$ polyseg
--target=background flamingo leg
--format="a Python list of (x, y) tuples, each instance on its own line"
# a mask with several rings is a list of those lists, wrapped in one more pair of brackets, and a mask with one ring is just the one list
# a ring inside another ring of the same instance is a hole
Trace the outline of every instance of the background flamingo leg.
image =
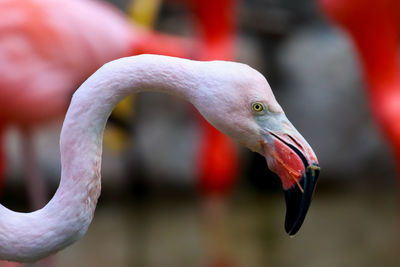
[(25, 181), (26, 186), (29, 197), (31, 208), (38, 209), (44, 206), (47, 202), (48, 194), (48, 190), (44, 178), (39, 169), (38, 165), (36, 161), (34, 143), (32, 130), (24, 129), (21, 131), (22, 151), (22, 157), (24, 169), (23, 170), (23, 174)]

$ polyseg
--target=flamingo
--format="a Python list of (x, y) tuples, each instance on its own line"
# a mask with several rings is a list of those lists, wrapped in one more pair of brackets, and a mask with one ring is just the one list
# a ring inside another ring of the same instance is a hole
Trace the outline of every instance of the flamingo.
[[(65, 113), (71, 96), (77, 86), (102, 64), (116, 58), (143, 53), (157, 53), (178, 56), (184, 56), (188, 53), (185, 49), (191, 46), (191, 42), (175, 37), (171, 37), (140, 28), (131, 22), (125, 15), (106, 3), (97, 1), (75, 0), (5, 0), (0, 2), (0, 12), (1, 16), (0, 25), (0, 138), (6, 128), (15, 124), (23, 133), (24, 140), (23, 144), (26, 167), (25, 174), (34, 209), (40, 207), (45, 203), (44, 185), (42, 180), (38, 178), (38, 171), (35, 166), (31, 135), (33, 128), (37, 126), (53, 120)], [(4, 151), (1, 143), (0, 148), (0, 178), (4, 168)], [(0, 189), (4, 180), (0, 179)]]
[(397, 167), (399, 180), (400, 178), (400, 129), (399, 125), (400, 115), (400, 72), (398, 54), (398, 33), (400, 29), (400, 2), (396, 0), (364, 1), (362, 0), (320, 0), (319, 3), (322, 10), (333, 22), (337, 24), (348, 33), (358, 51), (368, 85), (368, 95), (372, 114), (389, 142), (393, 149)]
[(107, 119), (115, 105), (128, 95), (140, 92), (157, 91), (178, 96), (192, 103), (202, 116), (222, 132), (252, 150), (265, 156), (268, 165), (281, 179), (287, 206), (285, 222), (285, 230), (290, 235), (296, 234), (305, 219), (319, 173), (318, 161), (311, 147), (289, 121), (275, 98), (265, 78), (259, 72), (244, 64), (225, 61), (214, 61), (204, 62), (165, 56), (149, 55), (145, 54), (116, 60), (106, 63), (83, 83), (74, 94), (67, 112), (63, 125), (60, 138), (60, 147), (62, 167), (60, 184), (55, 194), (48, 204), (41, 209), (29, 213), (13, 212), (0, 204), (0, 259), (25, 262), (38, 260), (71, 244), (82, 237), (87, 230), (92, 219), (101, 189), (101, 161), (103, 132)]
[[(2, 15), (0, 22), (0, 37), (2, 41), (0, 45), (0, 69), (1, 79), (0, 118), (3, 124), (13, 122), (27, 127), (50, 120), (64, 113), (70, 96), (78, 85), (102, 64), (116, 58), (137, 53), (155, 52), (181, 56), (185, 55), (184, 45), (177, 45), (179, 39), (148, 31), (134, 25), (125, 16), (110, 5), (99, 1), (65, 0), (6, 0), (0, 2), (0, 11)], [(45, 94), (47, 99), (53, 99), (45, 105), (41, 102)], [(56, 85), (58, 89), (50, 90)], [(31, 110), (29, 114), (25, 109)]]

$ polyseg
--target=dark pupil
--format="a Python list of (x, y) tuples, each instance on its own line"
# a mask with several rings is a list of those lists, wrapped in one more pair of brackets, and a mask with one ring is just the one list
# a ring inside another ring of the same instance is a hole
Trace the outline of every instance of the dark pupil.
[(255, 108), (256, 110), (260, 110), (261, 109), (260, 105), (256, 104), (258, 105), (255, 105)]

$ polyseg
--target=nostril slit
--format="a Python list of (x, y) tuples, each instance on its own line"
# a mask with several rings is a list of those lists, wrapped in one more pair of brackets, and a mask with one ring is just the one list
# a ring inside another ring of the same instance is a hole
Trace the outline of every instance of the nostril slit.
[(287, 135), (298, 147), (304, 150), (304, 149), (301, 144), (297, 142), (297, 140), (292, 137), (293, 136)]

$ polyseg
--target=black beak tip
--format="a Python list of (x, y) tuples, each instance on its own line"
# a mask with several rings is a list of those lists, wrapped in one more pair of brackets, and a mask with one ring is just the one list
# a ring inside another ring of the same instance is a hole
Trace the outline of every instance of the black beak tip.
[(299, 181), (299, 183), (303, 191), (296, 185), (291, 188), (284, 191), (286, 203), (287, 211), (286, 209), (285, 226), (285, 231), (291, 236), (295, 235), (299, 230), (303, 223), (311, 202), (315, 186), (318, 178), (319, 172), (319, 165), (311, 165), (306, 168), (306, 172), (304, 173), (302, 177)]

